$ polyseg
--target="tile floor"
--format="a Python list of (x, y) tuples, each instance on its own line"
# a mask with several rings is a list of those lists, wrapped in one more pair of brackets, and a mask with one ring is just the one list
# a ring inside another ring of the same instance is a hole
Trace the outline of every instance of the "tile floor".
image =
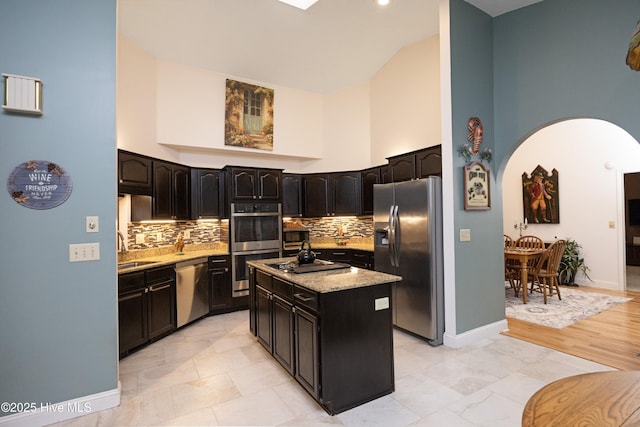
[(57, 424), (58, 427), (180, 425), (303, 426), (336, 425), (342, 426), (520, 426), (522, 411), (528, 398), (543, 385), (566, 376), (587, 372), (611, 370), (611, 368), (501, 335), (497, 335), (472, 346), (457, 350), (443, 346), (435, 348), (402, 332), (394, 331), (395, 378), (396, 392), (332, 417), (325, 413), (261, 346), (249, 332), (247, 310), (203, 319), (123, 359), (120, 364), (122, 395), (121, 406)]

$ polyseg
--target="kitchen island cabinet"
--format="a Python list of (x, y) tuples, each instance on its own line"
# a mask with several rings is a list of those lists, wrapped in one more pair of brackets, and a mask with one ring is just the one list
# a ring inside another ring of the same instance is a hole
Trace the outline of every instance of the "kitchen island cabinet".
[(348, 268), (339, 270), (299, 274), (290, 273), (268, 265), (273, 263), (292, 262), (292, 258), (249, 261), (250, 273), (250, 327), (259, 342), (329, 414), (334, 415), (394, 391), (393, 343), (391, 311), (391, 285), (401, 277), (378, 272)]

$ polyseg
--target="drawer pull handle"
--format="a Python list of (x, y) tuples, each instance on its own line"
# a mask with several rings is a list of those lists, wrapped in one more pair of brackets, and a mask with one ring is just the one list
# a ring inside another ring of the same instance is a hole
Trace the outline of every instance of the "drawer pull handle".
[(312, 301), (315, 298), (309, 297), (305, 297), (301, 294), (294, 294), (294, 297), (301, 300), (301, 301), (306, 302)]

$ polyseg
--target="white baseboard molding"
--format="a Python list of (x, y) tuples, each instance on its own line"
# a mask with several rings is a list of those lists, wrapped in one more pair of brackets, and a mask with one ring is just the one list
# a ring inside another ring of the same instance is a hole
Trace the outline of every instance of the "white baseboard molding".
[(492, 337), (508, 329), (508, 324), (506, 319), (479, 327), (461, 334), (450, 334), (446, 331), (443, 338), (444, 345), (453, 348), (461, 348), (475, 343), (483, 339)]
[(43, 426), (63, 421), (118, 406), (120, 403), (120, 383), (118, 388), (58, 403), (51, 403), (40, 407), (36, 407), (33, 411), (18, 413), (2, 417), (0, 417), (0, 426), (5, 427), (24, 427)]

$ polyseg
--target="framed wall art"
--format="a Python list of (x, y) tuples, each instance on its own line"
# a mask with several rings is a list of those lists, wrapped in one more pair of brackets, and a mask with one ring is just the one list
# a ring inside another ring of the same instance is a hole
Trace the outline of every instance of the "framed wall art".
[(523, 201), (523, 208), (524, 216), (529, 224), (560, 224), (559, 209), (559, 198), (558, 171), (554, 168), (550, 174), (542, 167), (539, 164), (530, 174), (522, 173)]
[(464, 173), (464, 210), (486, 210), (490, 209), (490, 172), (488, 168), (483, 165), (479, 160), (468, 164), (463, 167)]
[(226, 84), (225, 109), (225, 145), (264, 150), (273, 150), (273, 121), (274, 113), (273, 106), (275, 90), (233, 80), (227, 79)]

